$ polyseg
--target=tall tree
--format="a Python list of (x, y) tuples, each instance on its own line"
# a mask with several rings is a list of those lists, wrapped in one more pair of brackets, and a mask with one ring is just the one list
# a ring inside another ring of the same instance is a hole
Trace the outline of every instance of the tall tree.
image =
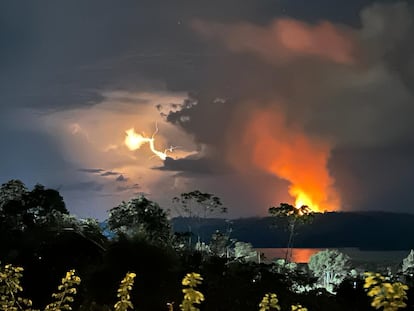
[(31, 208), (35, 208), (39, 210), (39, 214), (44, 216), (45, 215), (52, 211), (56, 211), (60, 212), (64, 214), (69, 214), (65, 204), (63, 198), (57, 190), (53, 189), (46, 189), (42, 184), (36, 184), (33, 189), (28, 195), (27, 201), (27, 205)]
[(109, 229), (114, 231), (119, 236), (125, 235), (128, 236), (140, 235), (150, 242), (165, 244), (169, 243), (171, 239), (171, 227), (165, 211), (156, 203), (142, 196), (129, 200), (128, 202), (124, 202), (110, 210), (108, 221)]
[(220, 198), (210, 193), (204, 193), (198, 190), (187, 192), (188, 193), (183, 193), (178, 197), (174, 197), (172, 200), (176, 211), (179, 216), (184, 217), (188, 217), (189, 219), (188, 229), (190, 234), (189, 239), (189, 247), (191, 244), (192, 227), (191, 225), (193, 219), (197, 227), (197, 232), (198, 242), (200, 242), (201, 238), (199, 230), (201, 225), (201, 220), (212, 216), (222, 214), (227, 212), (227, 207), (224, 206)]
[(285, 259), (286, 262), (290, 262), (292, 257), (292, 250), (296, 233), (297, 228), (299, 225), (312, 222), (314, 215), (312, 211), (308, 206), (304, 205), (298, 208), (286, 203), (282, 203), (277, 207), (273, 207), (269, 208), (269, 214), (274, 217), (284, 219), (287, 221), (287, 227), (289, 235), (286, 254)]
[(187, 192), (188, 193), (183, 193), (178, 197), (174, 197), (173, 201), (177, 206), (176, 210), (180, 216), (184, 215), (188, 217), (203, 218), (217, 214), (227, 213), (227, 208), (223, 204), (220, 198), (210, 193), (204, 193), (198, 190)]
[(53, 189), (46, 189), (43, 185), (37, 184), (30, 192), (26, 187), (23, 182), (16, 180), (11, 180), (1, 185), (0, 190), (0, 221), (7, 230), (23, 231), (30, 227), (38, 225), (47, 225), (51, 214), (56, 212), (64, 214), (69, 214), (64, 202), (58, 191)]

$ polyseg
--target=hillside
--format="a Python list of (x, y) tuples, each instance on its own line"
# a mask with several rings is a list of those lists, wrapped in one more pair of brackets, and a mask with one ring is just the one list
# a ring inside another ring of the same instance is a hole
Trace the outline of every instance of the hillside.
[[(414, 248), (414, 215), (382, 212), (331, 212), (322, 214), (317, 214), (312, 224), (301, 226), (295, 239), (295, 247), (323, 248), (339, 247), (337, 248), (354, 247), (369, 250), (405, 250)], [(285, 247), (287, 239), (286, 225), (283, 221), (273, 219), (269, 217), (262, 218), (244, 218), (227, 221), (223, 219), (204, 219), (199, 222), (195, 219), (177, 218), (173, 219), (173, 226), (175, 231), (187, 231), (190, 225), (194, 233), (199, 233), (203, 240), (208, 239), (215, 230), (225, 231), (231, 227), (231, 237), (238, 240), (252, 243), (254, 247), (262, 248), (269, 247)]]

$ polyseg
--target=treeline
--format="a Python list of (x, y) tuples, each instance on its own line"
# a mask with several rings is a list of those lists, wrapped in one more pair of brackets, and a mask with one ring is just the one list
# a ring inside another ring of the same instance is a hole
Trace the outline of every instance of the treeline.
[[(414, 248), (414, 236), (411, 232), (414, 225), (414, 215), (388, 212), (330, 212), (321, 214), (315, 214), (312, 225), (298, 227), (295, 239), (295, 247), (304, 248), (359, 248), (363, 250), (409, 250)], [(272, 217), (252, 217), (248, 218), (234, 219), (230, 223), (224, 219), (203, 219), (199, 221), (193, 218), (191, 226), (198, 227), (201, 236), (210, 237), (216, 229), (225, 230), (231, 225), (232, 229), (232, 237), (239, 240), (248, 242), (257, 248), (285, 248), (289, 233), (286, 229), (285, 220)], [(185, 230), (188, 226), (190, 220), (184, 217), (173, 218), (173, 227), (178, 231)]]

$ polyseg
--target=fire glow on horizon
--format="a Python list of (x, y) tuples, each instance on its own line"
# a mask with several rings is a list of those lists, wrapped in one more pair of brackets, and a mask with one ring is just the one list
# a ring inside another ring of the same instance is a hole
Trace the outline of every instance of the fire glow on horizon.
[(320, 212), (338, 210), (340, 206), (340, 198), (333, 186), (335, 181), (331, 176), (328, 169), (328, 162), (331, 150), (331, 146), (329, 142), (308, 135), (301, 127), (286, 123), (283, 113), (267, 110), (251, 113), (249, 119), (244, 125), (244, 141), (249, 150), (245, 155), (249, 156), (246, 160), (261, 169), (289, 182), (288, 193), (294, 200), (294, 205), (298, 208), (305, 205), (316, 212)]

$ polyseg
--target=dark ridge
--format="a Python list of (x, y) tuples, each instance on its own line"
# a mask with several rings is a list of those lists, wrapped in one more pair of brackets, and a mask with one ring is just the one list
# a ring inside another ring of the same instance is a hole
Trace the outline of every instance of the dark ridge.
[[(363, 250), (408, 250), (414, 248), (414, 214), (380, 212), (330, 212), (322, 214), (317, 214), (312, 224), (299, 226), (297, 231), (294, 246), (304, 248), (359, 248)], [(288, 236), (286, 230), (286, 221), (269, 217), (242, 218), (228, 221), (222, 219), (200, 219), (176, 218), (172, 220), (174, 230), (180, 232), (188, 231), (190, 225), (194, 234), (198, 234), (206, 242), (217, 229), (225, 233), (231, 227), (231, 237), (238, 240), (252, 243), (254, 247), (260, 248), (279, 247), (286, 247)]]

